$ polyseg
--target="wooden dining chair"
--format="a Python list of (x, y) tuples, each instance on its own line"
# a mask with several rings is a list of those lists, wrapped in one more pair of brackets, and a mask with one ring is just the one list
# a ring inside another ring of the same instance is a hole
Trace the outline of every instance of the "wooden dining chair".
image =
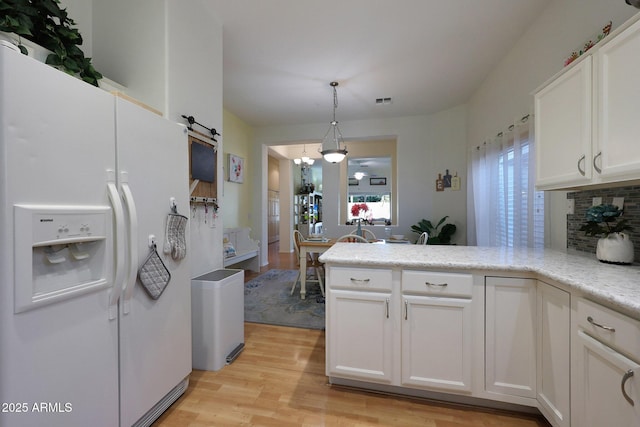
[(429, 237), (427, 232), (423, 232), (419, 237), (417, 241), (416, 242), (417, 245), (427, 245), (428, 239)]
[[(371, 231), (367, 229), (361, 228), (362, 233), (362, 237), (369, 241), (373, 241), (377, 240), (377, 238), (375, 234)], [(351, 231), (350, 235), (357, 235), (357, 229), (356, 229), (352, 231)]]
[(336, 241), (336, 242), (340, 242), (359, 243), (369, 243), (369, 241), (363, 237), (353, 234), (349, 234), (339, 237)]
[[(309, 281), (317, 281), (319, 284), (322, 296), (325, 296), (323, 280), (321, 273), (321, 269), (324, 273), (324, 264), (318, 260), (318, 257), (310, 253), (307, 253), (307, 268), (313, 268), (317, 279), (306, 280)], [(301, 250), (300, 252), (300, 242), (305, 239), (299, 230), (293, 230), (293, 237), (294, 247), (298, 263), (300, 267)], [(301, 278), (302, 273), (299, 268), (298, 274), (292, 286), (290, 294), (293, 295), (297, 284)]]

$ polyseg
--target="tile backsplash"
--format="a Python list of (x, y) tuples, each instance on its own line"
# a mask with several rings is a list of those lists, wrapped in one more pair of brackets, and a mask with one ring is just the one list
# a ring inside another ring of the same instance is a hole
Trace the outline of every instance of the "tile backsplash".
[(640, 262), (640, 186), (627, 186), (629, 187), (610, 188), (571, 192), (567, 193), (567, 199), (575, 199), (575, 214), (571, 215), (567, 215), (567, 248), (571, 249), (595, 254), (598, 237), (586, 237), (583, 232), (578, 230), (585, 222), (585, 215), (588, 208), (592, 206), (593, 197), (601, 197), (604, 204), (612, 204), (613, 197), (624, 197), (624, 212), (622, 217), (628, 220), (630, 225), (634, 227), (634, 231), (628, 233), (634, 245), (635, 257), (635, 262)]

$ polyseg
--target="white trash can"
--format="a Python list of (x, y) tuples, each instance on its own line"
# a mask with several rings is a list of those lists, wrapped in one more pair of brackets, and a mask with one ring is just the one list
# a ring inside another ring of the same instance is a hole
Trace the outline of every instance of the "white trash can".
[(220, 269), (195, 278), (191, 280), (192, 324), (192, 365), (194, 369), (215, 371), (219, 370), (226, 364), (230, 363), (237, 357), (244, 347), (244, 271), (233, 269)]

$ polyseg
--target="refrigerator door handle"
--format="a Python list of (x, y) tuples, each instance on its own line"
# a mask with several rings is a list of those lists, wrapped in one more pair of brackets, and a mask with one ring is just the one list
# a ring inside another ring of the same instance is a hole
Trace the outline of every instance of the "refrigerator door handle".
[(128, 172), (122, 171), (120, 175), (121, 188), (124, 201), (127, 208), (129, 221), (129, 246), (128, 251), (129, 257), (127, 278), (123, 284), (123, 314), (127, 315), (130, 311), (130, 303), (135, 285), (137, 276), (138, 248), (138, 242), (137, 238), (138, 232), (138, 224), (136, 207), (132, 193), (128, 183)]
[(109, 320), (115, 320), (118, 316), (118, 301), (121, 295), (122, 283), (124, 275), (124, 245), (125, 237), (124, 214), (123, 208), (115, 182), (115, 172), (112, 170), (107, 170), (107, 185), (108, 195), (114, 212), (115, 222), (115, 228), (114, 232), (115, 236), (115, 267), (114, 282), (109, 293)]

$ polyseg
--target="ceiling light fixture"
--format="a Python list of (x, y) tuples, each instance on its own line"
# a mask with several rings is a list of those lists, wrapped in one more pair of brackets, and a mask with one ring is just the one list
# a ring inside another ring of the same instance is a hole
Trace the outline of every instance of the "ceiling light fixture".
[(362, 172), (358, 172), (354, 173), (354, 175), (355, 179), (359, 181), (360, 180), (364, 177), (365, 174)]
[[(347, 152), (346, 147), (341, 149), (340, 146), (340, 141), (344, 145), (344, 140), (338, 127), (338, 123), (336, 120), (336, 111), (338, 103), (337, 98), (337, 92), (336, 88), (339, 83), (334, 81), (329, 84), (333, 89), (334, 100), (333, 111), (333, 120), (330, 127), (323, 138), (321, 145), (322, 151), (320, 151), (326, 161), (333, 163), (340, 163), (346, 156)], [(331, 146), (335, 145), (336, 148), (325, 148), (325, 143), (329, 140), (328, 138), (329, 134), (333, 134), (331, 140), (333, 144)]]
[(296, 158), (295, 157), (294, 162), (297, 166), (303, 163), (308, 165), (310, 166), (314, 164), (315, 160), (310, 158), (307, 154), (306, 151), (306, 145), (303, 145), (303, 152), (301, 158)]

